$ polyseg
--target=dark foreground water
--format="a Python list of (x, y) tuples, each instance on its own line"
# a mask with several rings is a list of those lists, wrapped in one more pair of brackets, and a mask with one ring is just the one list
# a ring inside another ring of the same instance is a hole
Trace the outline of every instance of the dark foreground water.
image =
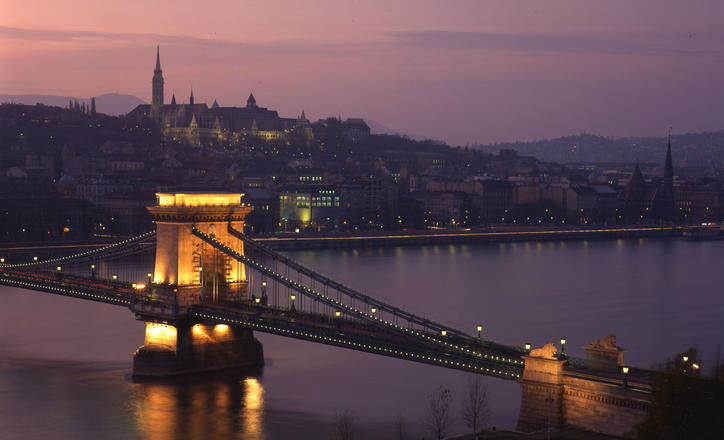
[[(268, 364), (261, 370), (233, 376), (135, 383), (129, 377), (132, 353), (143, 341), (143, 327), (126, 309), (0, 286), (0, 439), (288, 439), (333, 438), (335, 414), (345, 408), (354, 412), (358, 438), (396, 438), (400, 418), (413, 439), (423, 436), (427, 395), (440, 386), (451, 388), (457, 404), (462, 401), (468, 374), (262, 334), (256, 335), (263, 343)], [(614, 331), (628, 363), (643, 366), (657, 364), (691, 345), (702, 349), (710, 366), (722, 347), (724, 335), (724, 242), (685, 242), (673, 240), (519, 243), (291, 252), (296, 259), (389, 302), (473, 333), (478, 322), (485, 326), (484, 337), (519, 346), (528, 341), (538, 345), (567, 336), (568, 352), (582, 357), (582, 345)], [(492, 425), (514, 428), (521, 391), (516, 383), (486, 377)]]

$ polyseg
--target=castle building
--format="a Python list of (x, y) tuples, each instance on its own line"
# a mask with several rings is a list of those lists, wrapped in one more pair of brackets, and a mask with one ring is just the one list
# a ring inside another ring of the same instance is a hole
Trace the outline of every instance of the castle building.
[(283, 118), (275, 111), (258, 106), (254, 95), (250, 94), (244, 107), (221, 107), (215, 100), (211, 108), (204, 103), (195, 103), (192, 88), (188, 104), (177, 104), (174, 93), (170, 104), (164, 104), (164, 82), (160, 60), (160, 51), (157, 46), (156, 64), (152, 81), (152, 104), (141, 104), (129, 112), (129, 117), (150, 117), (159, 123), (165, 140), (178, 142), (200, 147), (218, 144), (229, 145), (241, 145), (253, 143), (255, 140), (287, 142), (295, 134), (300, 135), (308, 141), (312, 136), (311, 125), (303, 113), (297, 118)]

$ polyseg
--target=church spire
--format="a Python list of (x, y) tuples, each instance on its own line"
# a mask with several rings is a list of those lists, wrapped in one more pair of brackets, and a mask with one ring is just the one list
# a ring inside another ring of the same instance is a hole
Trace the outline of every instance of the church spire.
[(673, 178), (673, 168), (671, 148), (671, 135), (669, 130), (667, 146), (667, 150), (665, 162), (664, 175), (664, 179)]
[(157, 72), (162, 73), (162, 70), (160, 64), (160, 49), (158, 45), (157, 46), (157, 51), (156, 66), (154, 72), (155, 73)]
[(662, 198), (663, 208), (663, 212), (662, 212), (664, 220), (673, 221), (674, 219), (675, 208), (674, 185), (674, 177), (672, 157), (671, 146), (671, 127), (669, 130), (667, 145), (667, 150), (664, 169), (663, 184), (663, 194)]
[(194, 98), (193, 91), (193, 87), (191, 87), (190, 100), (190, 105), (194, 105)]
[(155, 119), (159, 120), (161, 116), (161, 108), (164, 103), (164, 81), (160, 64), (160, 50), (157, 44), (157, 51), (156, 66), (154, 70), (154, 74), (152, 80), (152, 89), (151, 112), (151, 116)]
[(175, 94), (172, 94), (171, 106), (172, 105), (176, 105)]

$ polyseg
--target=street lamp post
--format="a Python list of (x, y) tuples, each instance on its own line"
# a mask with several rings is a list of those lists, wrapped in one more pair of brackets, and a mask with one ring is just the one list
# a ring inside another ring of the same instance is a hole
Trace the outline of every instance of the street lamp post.
[(563, 336), (560, 340), (561, 346), (561, 358), (564, 359), (566, 358), (565, 351), (566, 338), (564, 337)]
[(481, 340), (481, 333), (483, 329), (483, 326), (481, 325), (477, 325), (476, 330), (477, 328), (478, 335), (478, 339)]

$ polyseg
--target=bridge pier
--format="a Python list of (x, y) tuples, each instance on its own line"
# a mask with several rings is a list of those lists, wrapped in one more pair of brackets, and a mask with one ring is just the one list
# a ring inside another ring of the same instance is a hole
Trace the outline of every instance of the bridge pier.
[(260, 366), (264, 364), (262, 344), (253, 335), (252, 330), (232, 327), (223, 324), (217, 325), (192, 324), (186, 323), (166, 324), (148, 321), (146, 325), (146, 333), (144, 345), (138, 348), (134, 354), (133, 363), (133, 376), (166, 376)]
[(541, 431), (550, 428), (567, 427), (620, 436), (631, 436), (649, 411), (651, 396), (650, 372), (641, 369), (627, 368), (624, 373), (623, 350), (616, 346), (615, 336), (610, 335), (602, 340), (596, 340), (584, 348), (587, 356), (582, 364), (573, 365), (563, 356), (555, 356), (556, 348), (551, 342), (543, 348), (532, 350), (528, 356), (523, 356), (525, 363), (523, 375), (519, 382), (522, 388), (521, 406), (517, 429), (526, 432)]
[(517, 429), (524, 432), (532, 432), (550, 428), (562, 427), (564, 422), (562, 402), (563, 392), (563, 364), (567, 361), (551, 358), (552, 359), (530, 356), (523, 356), (525, 367), (523, 376), (519, 381), (522, 388), (521, 405)]

